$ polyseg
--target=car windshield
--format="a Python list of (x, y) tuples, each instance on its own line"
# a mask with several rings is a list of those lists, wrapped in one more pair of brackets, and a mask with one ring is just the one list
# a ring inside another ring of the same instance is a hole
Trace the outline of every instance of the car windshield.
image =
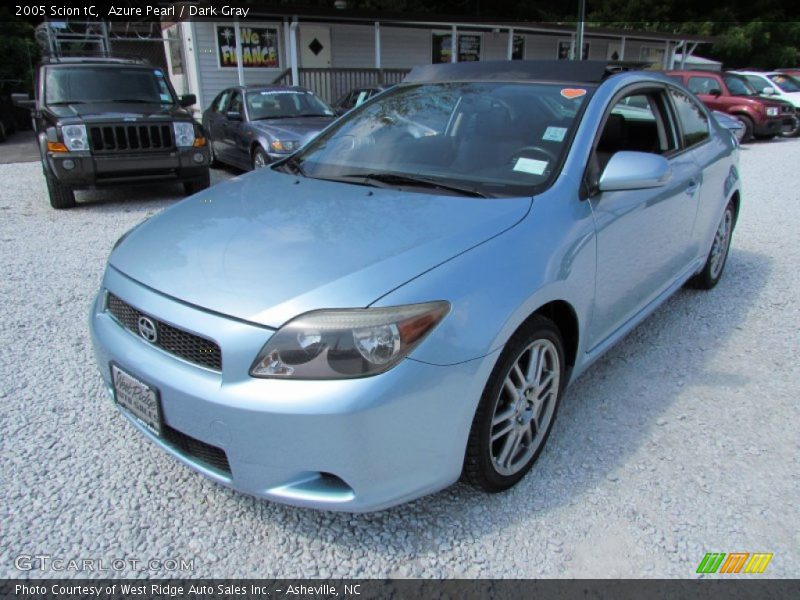
[(246, 93), (246, 99), (250, 120), (255, 120), (312, 116), (333, 116), (334, 112), (330, 107), (308, 91), (282, 90), (262, 90)]
[(396, 184), (410, 189), (446, 191), (491, 197), (531, 195), (547, 187), (557, 174), (582, 110), (593, 90), (587, 87), (575, 88), (554, 84), (474, 82), (406, 85), (386, 91), (373, 101), (354, 110), (292, 158), (288, 163), (306, 176), (374, 185)]
[(774, 74), (768, 76), (771, 81), (783, 91), (789, 93), (800, 92), (800, 81), (790, 76), (781, 74)]
[(731, 94), (738, 96), (756, 96), (759, 94), (754, 87), (743, 77), (732, 75), (725, 75), (724, 80)]
[(81, 66), (48, 68), (45, 80), (45, 102), (49, 105), (66, 104), (121, 103), (175, 104), (175, 98), (161, 70), (147, 67), (137, 68), (114, 66), (83, 65)]

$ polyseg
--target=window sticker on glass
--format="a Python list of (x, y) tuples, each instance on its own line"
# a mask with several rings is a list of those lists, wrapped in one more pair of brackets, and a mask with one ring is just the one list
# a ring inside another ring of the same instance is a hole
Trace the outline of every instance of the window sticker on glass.
[(542, 175), (548, 167), (548, 161), (545, 161), (520, 157), (517, 160), (513, 168), (514, 171), (522, 172), (537, 175)]
[(587, 94), (587, 90), (582, 88), (565, 88), (560, 91), (561, 96), (568, 99), (573, 99), (581, 97)]
[(542, 137), (543, 140), (550, 141), (559, 142), (563, 141), (567, 131), (567, 128), (561, 127), (552, 126), (548, 126), (544, 133)]

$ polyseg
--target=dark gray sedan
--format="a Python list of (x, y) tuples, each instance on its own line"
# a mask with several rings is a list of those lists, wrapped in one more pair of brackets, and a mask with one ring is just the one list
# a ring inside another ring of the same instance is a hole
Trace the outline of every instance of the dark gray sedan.
[(254, 87), (234, 87), (223, 90), (204, 113), (202, 121), (209, 135), (213, 160), (247, 170), (261, 168), (274, 161), (291, 154), (335, 119), (334, 111), (310, 91), (300, 87), (270, 85)]

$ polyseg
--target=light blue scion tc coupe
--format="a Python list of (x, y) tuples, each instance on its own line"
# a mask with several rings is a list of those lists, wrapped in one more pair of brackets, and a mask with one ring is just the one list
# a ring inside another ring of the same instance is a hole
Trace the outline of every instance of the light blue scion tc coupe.
[(657, 74), (619, 70), (599, 62), (515, 62), (430, 65), (415, 69), (405, 81), (336, 121), (288, 159), (196, 194), (127, 232), (114, 248), (90, 318), (97, 361), (109, 391), (121, 413), (155, 444), (212, 480), (262, 498), (321, 509), (363, 511), (382, 509), (439, 490), (462, 479), (492, 493), (507, 489), (524, 477), (545, 445), (565, 386), (686, 282), (708, 290), (721, 278), (740, 204), (737, 144), (685, 87)]

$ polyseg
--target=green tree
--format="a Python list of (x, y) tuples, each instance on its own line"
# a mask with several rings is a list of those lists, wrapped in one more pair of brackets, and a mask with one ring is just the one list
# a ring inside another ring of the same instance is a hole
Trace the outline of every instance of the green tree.
[(14, 16), (8, 8), (0, 8), (0, 79), (4, 91), (14, 90), (27, 91), (33, 91), (33, 73), (40, 56), (39, 49), (34, 40), (33, 27), (28, 23)]

